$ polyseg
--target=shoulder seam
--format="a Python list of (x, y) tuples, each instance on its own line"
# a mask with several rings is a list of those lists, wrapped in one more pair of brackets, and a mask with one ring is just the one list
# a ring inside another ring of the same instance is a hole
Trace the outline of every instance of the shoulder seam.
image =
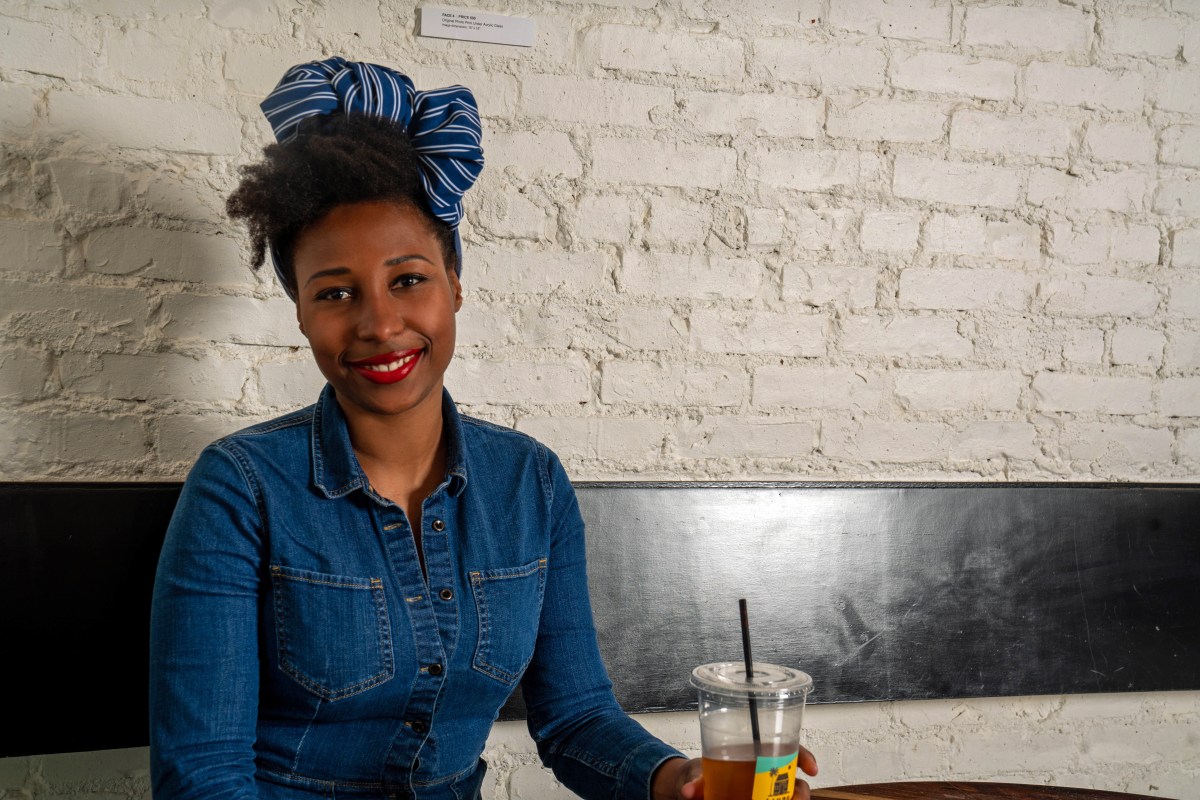
[(259, 517), (259, 527), (265, 532), (265, 501), (258, 482), (254, 477), (248, 461), (231, 437), (226, 437), (215, 442), (210, 446), (230, 459), (236, 466), (245, 484), (251, 491)]

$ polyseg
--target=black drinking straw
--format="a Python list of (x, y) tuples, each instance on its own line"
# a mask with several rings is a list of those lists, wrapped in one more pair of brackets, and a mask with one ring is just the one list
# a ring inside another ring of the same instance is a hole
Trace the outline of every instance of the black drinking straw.
[[(754, 676), (750, 639), (747, 600), (742, 598), (739, 603), (744, 660), (747, 683), (751, 682)], [(756, 757), (761, 756), (761, 738), (758, 721), (756, 701), (752, 693), (748, 693), (748, 698), (752, 732)]]

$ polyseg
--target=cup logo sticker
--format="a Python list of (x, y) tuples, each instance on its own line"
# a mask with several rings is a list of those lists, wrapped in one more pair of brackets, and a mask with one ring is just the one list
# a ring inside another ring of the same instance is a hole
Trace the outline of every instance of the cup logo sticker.
[(761, 756), (756, 759), (754, 782), (752, 792), (752, 800), (790, 800), (794, 790), (795, 774), (798, 752), (783, 756)]

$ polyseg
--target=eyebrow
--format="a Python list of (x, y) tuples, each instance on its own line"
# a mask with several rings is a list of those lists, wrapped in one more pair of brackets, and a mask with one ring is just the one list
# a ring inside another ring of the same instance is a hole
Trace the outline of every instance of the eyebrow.
[[(341, 266), (320, 270), (311, 275), (306, 281), (305, 286), (317, 279), (325, 277), (344, 275), (350, 272), (348, 267)], [(388, 259), (384, 262), (384, 266), (388, 267), (397, 266), (415, 260), (424, 261), (432, 265), (433, 262), (421, 255), (413, 254)]]

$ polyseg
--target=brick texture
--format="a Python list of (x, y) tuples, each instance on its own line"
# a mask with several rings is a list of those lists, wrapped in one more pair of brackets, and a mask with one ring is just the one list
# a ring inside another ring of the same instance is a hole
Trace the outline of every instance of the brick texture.
[[(251, 3), (213, 0), (184, 13), (169, 2), (45, 0), (0, 11), (0, 480), (180, 480), (204, 443), (237, 428), (311, 403), (324, 382), (270, 269), (249, 271), (247, 230), (225, 216), (224, 199), (272, 136), (256, 105), (289, 65), (322, 52), (401, 67), (421, 89), (464, 83), (477, 93), (488, 167), (465, 199), (463, 305), (448, 386), (467, 411), (544, 438), (576, 479), (1195, 481), (1200, 468), (1200, 10), (1198, 0), (1118, 0), (1080, 3), (943, 0), (549, 0), (487, 9), (535, 18), (539, 37), (531, 49), (417, 37), (414, 2)], [(932, 777), (1083, 786), (1196, 800), (1194, 729), (1200, 702), (1187, 692), (1127, 697), (987, 699), (814, 709), (810, 741), (823, 759), (818, 785)], [(143, 800), (149, 793), (143, 753), (0, 760), (0, 793)], [(543, 800), (565, 792), (539, 766), (523, 731), (502, 725), (485, 794), (492, 800)], [(646, 721), (696, 751), (694, 721)]]

